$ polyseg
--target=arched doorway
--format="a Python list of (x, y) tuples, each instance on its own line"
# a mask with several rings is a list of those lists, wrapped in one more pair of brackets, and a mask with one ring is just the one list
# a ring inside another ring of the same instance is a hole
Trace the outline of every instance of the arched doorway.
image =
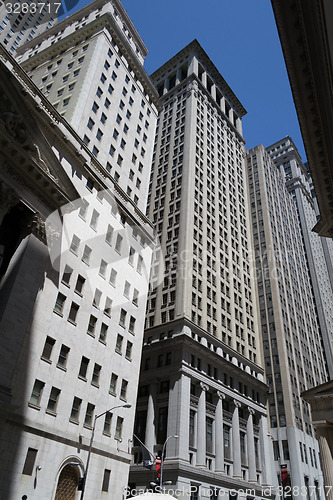
[(62, 470), (59, 476), (57, 487), (56, 491), (55, 500), (75, 500), (75, 497), (77, 490), (79, 479), (79, 472), (78, 467), (70, 465), (66, 465)]

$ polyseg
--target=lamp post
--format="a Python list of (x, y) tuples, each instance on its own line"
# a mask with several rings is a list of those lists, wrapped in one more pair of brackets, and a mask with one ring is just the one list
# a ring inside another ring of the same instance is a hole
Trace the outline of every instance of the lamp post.
[(109, 412), (117, 408), (130, 408), (132, 404), (126, 404), (124, 405), (120, 405), (110, 408), (112, 409), (107, 410), (100, 414), (95, 416), (91, 435), (89, 448), (86, 466), (84, 470), (82, 489), (80, 500), (83, 500), (84, 496), (85, 489), (88, 470), (92, 448), (95, 430), (96, 424), (97, 419)]
[(163, 484), (163, 473), (164, 457), (164, 453), (167, 442), (172, 438), (178, 438), (178, 436), (177, 434), (173, 434), (173, 435), (168, 436), (163, 445), (161, 459), (161, 466), (160, 483), (161, 488)]

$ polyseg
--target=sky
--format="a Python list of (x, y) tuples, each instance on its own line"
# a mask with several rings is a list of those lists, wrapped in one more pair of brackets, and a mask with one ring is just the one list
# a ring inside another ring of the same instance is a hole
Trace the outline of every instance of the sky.
[[(306, 157), (277, 30), (270, 0), (183, 0), (122, 0), (123, 6), (149, 51), (144, 66), (148, 74), (152, 73), (189, 43), (196, 38), (247, 111), (243, 119), (243, 135), (248, 149), (262, 143), (266, 147), (288, 135), (293, 139), (303, 160), (306, 161)], [(87, 4), (90, 0), (80, 0), (74, 9), (77, 10)]]

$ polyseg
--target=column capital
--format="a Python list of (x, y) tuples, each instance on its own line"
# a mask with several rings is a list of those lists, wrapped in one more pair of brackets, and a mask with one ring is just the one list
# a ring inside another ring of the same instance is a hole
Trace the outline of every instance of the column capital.
[(219, 399), (224, 400), (226, 397), (226, 395), (222, 392), (218, 390), (216, 391), (218, 392), (216, 392)]
[(207, 391), (209, 390), (209, 386), (208, 385), (203, 383), (204, 382), (200, 382), (200, 384), (199, 384), (202, 390), (206, 392)]
[(255, 410), (253, 408), (249, 407), (247, 408), (250, 415), (254, 415), (255, 414)]
[(240, 408), (241, 407), (241, 403), (239, 401), (235, 400), (233, 400), (233, 401), (235, 408)]

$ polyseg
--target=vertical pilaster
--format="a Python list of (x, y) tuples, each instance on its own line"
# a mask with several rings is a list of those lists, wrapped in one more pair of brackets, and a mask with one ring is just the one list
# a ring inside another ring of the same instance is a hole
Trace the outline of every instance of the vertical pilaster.
[(248, 462), (248, 466), (249, 482), (256, 482), (256, 467), (255, 444), (254, 440), (253, 417), (254, 411), (252, 408), (248, 408), (249, 413), (247, 423), (247, 446)]
[(198, 404), (197, 419), (197, 446), (196, 465), (203, 467), (207, 466), (206, 465), (206, 391), (208, 390), (208, 386), (200, 382), (201, 392), (199, 398)]
[(225, 399), (225, 395), (219, 391), (217, 391), (218, 400), (217, 403), (215, 417), (215, 470), (219, 472), (224, 472), (224, 446), (223, 423), (223, 400)]
[(272, 485), (272, 468), (270, 467), (270, 463), (274, 464), (271, 448), (268, 435), (267, 417), (261, 415), (259, 426), (259, 437), (261, 453), (260, 452), (261, 458), (262, 482), (263, 485)]
[(156, 391), (156, 384), (151, 384), (149, 394), (148, 400), (147, 417), (146, 425), (145, 440), (145, 444), (149, 451), (154, 452), (154, 448), (156, 443), (155, 428), (155, 413)]
[(198, 61), (195, 55), (193, 55), (190, 61), (188, 69), (188, 75), (186, 76), (190, 76), (192, 74), (196, 74), (194, 75), (198, 76)]
[(240, 402), (234, 400), (234, 409), (232, 419), (232, 433), (233, 455), (233, 476), (241, 478), (241, 456), (240, 437), (239, 414), (239, 407), (241, 406)]

